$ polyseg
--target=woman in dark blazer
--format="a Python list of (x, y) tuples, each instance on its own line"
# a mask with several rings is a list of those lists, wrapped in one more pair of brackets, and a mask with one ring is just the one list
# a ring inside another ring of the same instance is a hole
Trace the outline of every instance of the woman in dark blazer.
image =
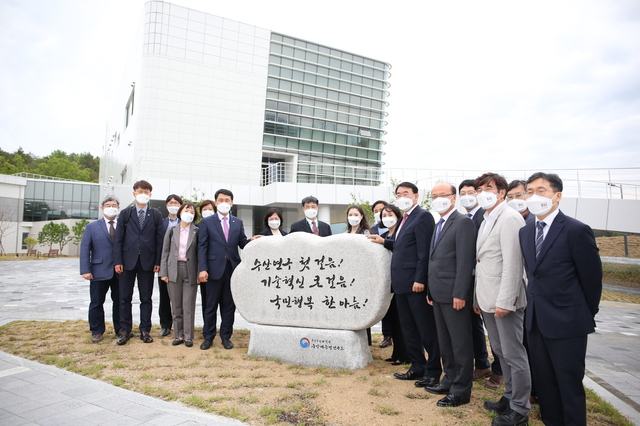
[[(393, 341), (393, 351), (391, 357), (385, 360), (393, 365), (407, 364), (411, 362), (408, 355), (402, 333), (395, 297), (394, 294), (389, 308), (388, 315), (390, 319)], [(399, 209), (394, 205), (391, 204), (384, 207), (381, 213), (381, 224), (377, 224), (382, 228), (389, 229), (380, 236), (386, 240), (394, 240), (396, 231), (402, 220), (403, 215)]]
[(282, 224), (283, 220), (282, 214), (280, 210), (276, 208), (270, 208), (266, 213), (264, 219), (264, 224), (267, 229), (259, 234), (265, 236), (284, 236), (288, 234), (280, 229)]
[(198, 260), (197, 253), (198, 249), (197, 226), (193, 223), (197, 217), (197, 212), (193, 203), (184, 203), (177, 212), (180, 223), (167, 231), (164, 238), (159, 276), (163, 281), (167, 282), (170, 296), (173, 320), (173, 325), (175, 340), (171, 343), (175, 346), (184, 343), (188, 347), (193, 346), (196, 300), (198, 284)]

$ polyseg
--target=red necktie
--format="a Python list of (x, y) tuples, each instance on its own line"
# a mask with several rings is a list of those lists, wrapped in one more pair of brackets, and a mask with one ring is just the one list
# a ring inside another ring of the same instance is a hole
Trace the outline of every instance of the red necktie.
[(314, 234), (319, 236), (319, 231), (316, 225), (316, 222), (314, 221), (312, 221), (312, 230)]

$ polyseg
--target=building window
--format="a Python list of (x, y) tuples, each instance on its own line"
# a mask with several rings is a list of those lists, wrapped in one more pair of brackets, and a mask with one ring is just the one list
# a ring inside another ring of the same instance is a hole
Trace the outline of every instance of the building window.
[(129, 122), (129, 118), (133, 115), (134, 107), (135, 83), (131, 85), (133, 87), (125, 108), (125, 128), (128, 127)]
[(25, 239), (29, 237), (29, 233), (28, 232), (26, 233), (22, 233), (22, 250), (26, 250), (28, 248), (26, 242), (25, 244)]

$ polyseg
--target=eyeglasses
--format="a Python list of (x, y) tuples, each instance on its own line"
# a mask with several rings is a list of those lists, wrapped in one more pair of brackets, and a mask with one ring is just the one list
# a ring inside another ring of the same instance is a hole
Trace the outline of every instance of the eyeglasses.
[(532, 196), (534, 193), (539, 196), (545, 196), (546, 193), (550, 191), (553, 192), (553, 191), (548, 189), (544, 187), (538, 187), (535, 191), (532, 189), (528, 189), (525, 194), (528, 197)]
[(490, 192), (496, 188), (490, 185), (488, 185), (484, 188), (486, 189), (479, 188), (477, 189), (477, 193), (479, 194), (485, 191), (489, 191)]
[(468, 191), (461, 191), (460, 194), (461, 196), (470, 195), (474, 196), (478, 194), (477, 193), (475, 190), (470, 190)]
[(432, 200), (434, 200), (438, 198), (444, 197), (448, 197), (454, 195), (451, 193), (449, 194), (442, 194), (438, 195), (432, 194)]
[(518, 199), (516, 198), (522, 197), (526, 195), (526, 193), (522, 192), (516, 192), (518, 193), (508, 194), (506, 197), (507, 200)]

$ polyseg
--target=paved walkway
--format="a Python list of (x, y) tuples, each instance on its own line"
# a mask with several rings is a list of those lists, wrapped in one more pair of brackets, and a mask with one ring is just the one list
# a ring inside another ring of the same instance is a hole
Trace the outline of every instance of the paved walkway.
[[(199, 412), (174, 403), (166, 402), (58, 369), (40, 364), (0, 352), (0, 424), (69, 424), (134, 425), (144, 423), (168, 425), (179, 424), (241, 424), (232, 420)], [(89, 300), (88, 283), (78, 275), (78, 259), (60, 259), (0, 262), (0, 325), (16, 320), (86, 320)], [(589, 338), (585, 384), (614, 406), (635, 424), (640, 425), (640, 305), (610, 302), (602, 302), (599, 313), (596, 318), (598, 329)], [(237, 314), (235, 328), (251, 328), (249, 324)], [(196, 315), (196, 325), (203, 325), (199, 300)], [(137, 300), (134, 296), (134, 318), (139, 318)], [(110, 299), (105, 305), (105, 311), (110, 312)], [(153, 322), (158, 323), (157, 311), (154, 311)], [(380, 333), (379, 323), (372, 331)], [(157, 291), (153, 298), (157, 307)]]

